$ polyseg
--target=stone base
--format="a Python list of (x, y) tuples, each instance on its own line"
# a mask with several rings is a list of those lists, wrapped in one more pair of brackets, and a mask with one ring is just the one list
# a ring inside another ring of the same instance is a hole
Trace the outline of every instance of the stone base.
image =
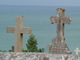
[(16, 52), (0, 52), (0, 60), (80, 60), (80, 55), (76, 55), (68, 54), (56, 54), (42, 53), (32, 53), (20, 52), (22, 53)]
[(65, 39), (62, 39), (62, 40), (58, 38), (54, 38), (52, 41), (52, 44), (48, 46), (49, 50), (49, 53), (58, 54), (71, 54), (71, 53), (66, 43), (65, 44)]

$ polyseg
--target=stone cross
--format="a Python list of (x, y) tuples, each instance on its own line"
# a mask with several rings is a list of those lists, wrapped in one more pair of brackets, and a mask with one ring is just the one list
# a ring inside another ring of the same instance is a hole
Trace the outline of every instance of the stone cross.
[(17, 16), (16, 19), (16, 26), (14, 27), (7, 27), (7, 32), (10, 33), (15, 33), (16, 37), (15, 35), (15, 43), (14, 48), (14, 52), (22, 52), (22, 46), (23, 34), (24, 33), (28, 34), (32, 32), (31, 31), (32, 29), (28, 27), (29, 28), (23, 27), (23, 16)]
[(62, 40), (63, 43), (64, 35), (64, 24), (67, 24), (65, 23), (70, 24), (71, 19), (70, 18), (69, 16), (65, 17), (64, 15), (65, 9), (63, 8), (58, 8), (57, 11), (57, 16), (51, 16), (50, 19), (51, 24), (57, 23), (57, 38), (61, 40)]
[(78, 55), (80, 51), (79, 48), (75, 48), (77, 49), (73, 51), (77, 53), (75, 54)]
[(71, 53), (65, 41), (64, 34), (64, 25), (66, 24), (70, 24), (71, 20), (69, 16), (66, 17), (64, 14), (65, 10), (64, 8), (57, 8), (57, 16), (51, 16), (50, 19), (51, 24), (52, 24), (56, 23), (57, 25), (57, 38), (56, 36), (53, 40), (52, 38), (52, 44), (48, 45), (49, 53), (58, 54), (71, 54)]

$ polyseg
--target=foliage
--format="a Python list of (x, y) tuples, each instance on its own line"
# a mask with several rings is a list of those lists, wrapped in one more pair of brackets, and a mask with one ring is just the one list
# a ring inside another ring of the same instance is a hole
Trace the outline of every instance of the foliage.
[(44, 52), (44, 48), (38, 48), (37, 45), (38, 45), (37, 40), (33, 34), (32, 33), (27, 41), (27, 45), (26, 43), (27, 50), (23, 50), (23, 52)]
[(6, 50), (0, 50), (0, 52), (6, 52)]

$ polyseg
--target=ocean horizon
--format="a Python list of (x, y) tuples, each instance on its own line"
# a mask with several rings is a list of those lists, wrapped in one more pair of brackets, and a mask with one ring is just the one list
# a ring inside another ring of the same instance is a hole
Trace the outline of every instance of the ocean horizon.
[[(39, 49), (40, 48), (44, 48), (46, 53), (47, 51), (48, 53), (48, 47), (47, 49), (48, 44), (52, 44), (52, 39), (56, 37), (56, 23), (54, 24), (50, 24), (50, 16), (56, 16), (56, 9), (59, 8), (65, 8), (65, 16), (70, 16), (71, 18), (71, 23), (69, 24), (65, 24), (65, 31), (64, 29), (65, 35), (65, 40), (70, 50), (70, 51), (74, 52), (74, 49), (78, 48), (76, 47), (80, 48), (80, 27), (79, 29), (80, 23), (80, 6), (24, 6), (8, 5), (0, 5), (0, 50), (7, 50), (7, 51), (11, 49), (11, 48), (14, 44), (15, 37), (15, 33), (7, 33), (6, 29), (8, 25), (9, 26), (15, 26), (16, 20), (16, 16), (24, 16), (24, 23), (23, 27), (31, 27), (32, 29), (32, 34), (34, 34), (36, 39), (37, 39)], [(23, 41), (23, 49), (27, 49), (26, 46), (27, 41), (29, 38), (30, 34), (24, 34)]]

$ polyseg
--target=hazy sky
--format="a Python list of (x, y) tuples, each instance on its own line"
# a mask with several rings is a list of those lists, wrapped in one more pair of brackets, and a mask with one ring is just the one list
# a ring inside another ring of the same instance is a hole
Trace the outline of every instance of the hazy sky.
[(0, 5), (39, 5), (44, 6), (42, 5), (46, 6), (44, 5), (51, 6), (80, 6), (80, 0), (0, 0)]

